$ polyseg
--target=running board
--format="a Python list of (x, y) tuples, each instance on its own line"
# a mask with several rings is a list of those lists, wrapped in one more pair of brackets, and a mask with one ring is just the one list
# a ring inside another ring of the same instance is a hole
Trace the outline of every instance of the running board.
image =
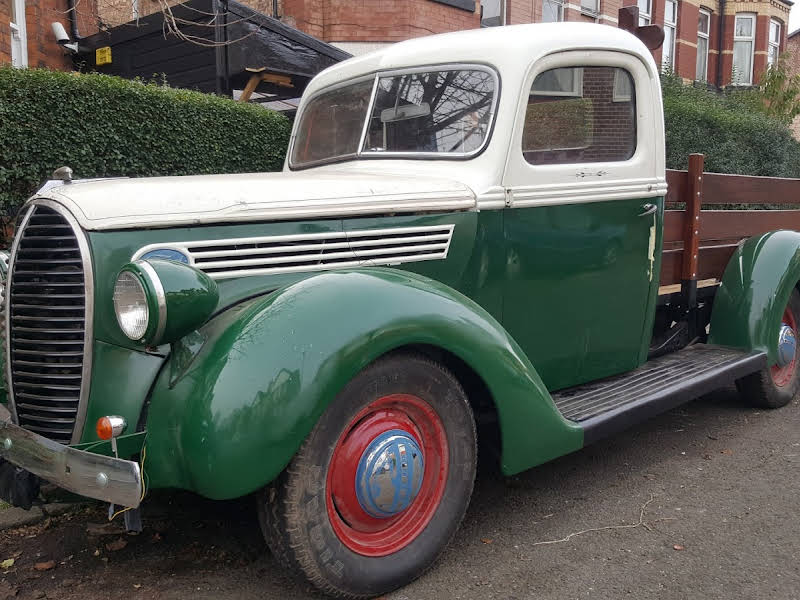
[(586, 445), (729, 384), (742, 377), (763, 369), (767, 363), (766, 353), (750, 353), (730, 348), (701, 344), (697, 344), (649, 361), (631, 372), (552, 393), (556, 407), (564, 417), (581, 425), (584, 430), (584, 444)]

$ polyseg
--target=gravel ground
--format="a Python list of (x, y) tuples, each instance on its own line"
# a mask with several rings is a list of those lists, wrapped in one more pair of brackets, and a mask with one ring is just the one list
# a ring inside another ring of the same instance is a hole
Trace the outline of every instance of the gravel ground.
[[(733, 390), (728, 388), (574, 454), (509, 479), (482, 472), (463, 527), (436, 566), (418, 581), (388, 596), (389, 600), (500, 599), (541, 599), (617, 598), (800, 599), (800, 418), (799, 402), (775, 412), (744, 407)], [(92, 504), (28, 527), (0, 532), (0, 562), (13, 557), (15, 565), (0, 573), (0, 598), (50, 598), (89, 600), (121, 596), (132, 599), (283, 599), (320, 598), (307, 586), (284, 573), (263, 546), (251, 500), (215, 504), (185, 493), (160, 494), (146, 505), (144, 533), (131, 537), (114, 530), (92, 533), (104, 522), (103, 508)]]

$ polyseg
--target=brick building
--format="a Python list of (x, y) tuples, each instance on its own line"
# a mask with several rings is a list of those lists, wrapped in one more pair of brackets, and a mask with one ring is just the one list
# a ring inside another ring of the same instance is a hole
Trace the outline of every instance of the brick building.
[[(484, 26), (564, 20), (616, 25), (620, 6), (637, 5), (636, 0), (247, 0), (248, 6), (348, 52), (357, 55), (389, 43), (429, 34)], [(641, 24), (657, 23), (665, 27), (665, 45), (654, 52), (657, 61), (686, 80), (706, 81), (716, 86), (757, 84), (762, 73), (787, 47), (787, 24), (792, 0), (638, 0)], [(50, 22), (59, 21), (68, 26), (68, 0), (0, 0), (0, 23), (11, 23), (10, 27), (0, 27), (0, 62), (12, 62), (23, 65), (70, 69), (70, 61), (55, 41), (50, 29)], [(163, 4), (156, 0), (83, 0), (77, 20), (82, 33), (119, 25), (159, 10)]]
[[(51, 23), (60, 22), (69, 33), (71, 29), (69, 17), (70, 13), (70, 3), (66, 0), (0, 0), (0, 64), (11, 63), (16, 66), (43, 67), (64, 70), (71, 70), (73, 65), (66, 51), (57, 44), (51, 28)], [(90, 15), (78, 15), (75, 24), (80, 33), (96, 31), (96, 25)], [(84, 0), (84, 6), (92, 3), (88, 0)]]
[(552, 21), (582, 21), (616, 25), (618, 12), (622, 6), (639, 5), (641, 24), (659, 24), (665, 28), (665, 45), (653, 53), (658, 62), (687, 81), (704, 81), (717, 86), (757, 84), (766, 67), (786, 50), (787, 26), (792, 0), (547, 0), (408, 0), (401, 2), (390, 0), (283, 0), (267, 2), (267, 9), (299, 29), (354, 54), (359, 54), (386, 43), (428, 34), (483, 26)]

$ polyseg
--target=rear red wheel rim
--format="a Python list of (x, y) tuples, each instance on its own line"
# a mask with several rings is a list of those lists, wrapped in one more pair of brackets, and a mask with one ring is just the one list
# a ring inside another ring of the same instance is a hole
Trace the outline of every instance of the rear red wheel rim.
[[(362, 555), (376, 557), (389, 555), (406, 547), (418, 537), (430, 522), (441, 502), (446, 485), (449, 463), (448, 445), (443, 424), (435, 410), (421, 398), (408, 394), (392, 394), (378, 399), (368, 405), (352, 419), (339, 438), (333, 452), (326, 479), (326, 510), (331, 525), (339, 540), (352, 551)], [(393, 431), (401, 431), (423, 451), (424, 469), (418, 493), (404, 510), (389, 517), (376, 518), (365, 511), (358, 497), (356, 487), (356, 473), (365, 451), (377, 438)]]
[[(779, 387), (784, 387), (790, 384), (793, 379), (797, 365), (796, 355), (790, 363), (782, 367), (776, 364), (771, 367), (770, 372), (774, 384)], [(781, 325), (789, 326), (797, 337), (798, 331), (796, 321), (793, 313), (787, 305), (782, 317), (782, 321)]]

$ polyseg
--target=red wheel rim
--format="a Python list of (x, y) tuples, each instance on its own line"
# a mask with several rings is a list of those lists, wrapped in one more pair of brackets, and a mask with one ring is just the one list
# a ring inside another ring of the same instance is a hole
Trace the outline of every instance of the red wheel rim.
[[(333, 452), (326, 480), (326, 509), (332, 527), (340, 541), (352, 551), (365, 556), (386, 556), (404, 548), (420, 535), (432, 518), (442, 499), (447, 480), (449, 456), (445, 431), (440, 418), (431, 406), (417, 396), (406, 394), (394, 394), (377, 399), (357, 414), (348, 425), (337, 442)], [(422, 451), (424, 459), (424, 471), (418, 492), (405, 510), (386, 518), (376, 518), (365, 511), (357, 496), (356, 473), (365, 450), (380, 436), (396, 429), (408, 435)]]
[[(796, 354), (789, 364), (782, 367), (776, 364), (771, 367), (771, 377), (776, 386), (783, 387), (787, 385), (792, 381), (796, 368), (797, 359)], [(781, 325), (789, 326), (797, 337), (797, 327), (794, 315), (787, 305), (787, 307), (784, 312)]]

